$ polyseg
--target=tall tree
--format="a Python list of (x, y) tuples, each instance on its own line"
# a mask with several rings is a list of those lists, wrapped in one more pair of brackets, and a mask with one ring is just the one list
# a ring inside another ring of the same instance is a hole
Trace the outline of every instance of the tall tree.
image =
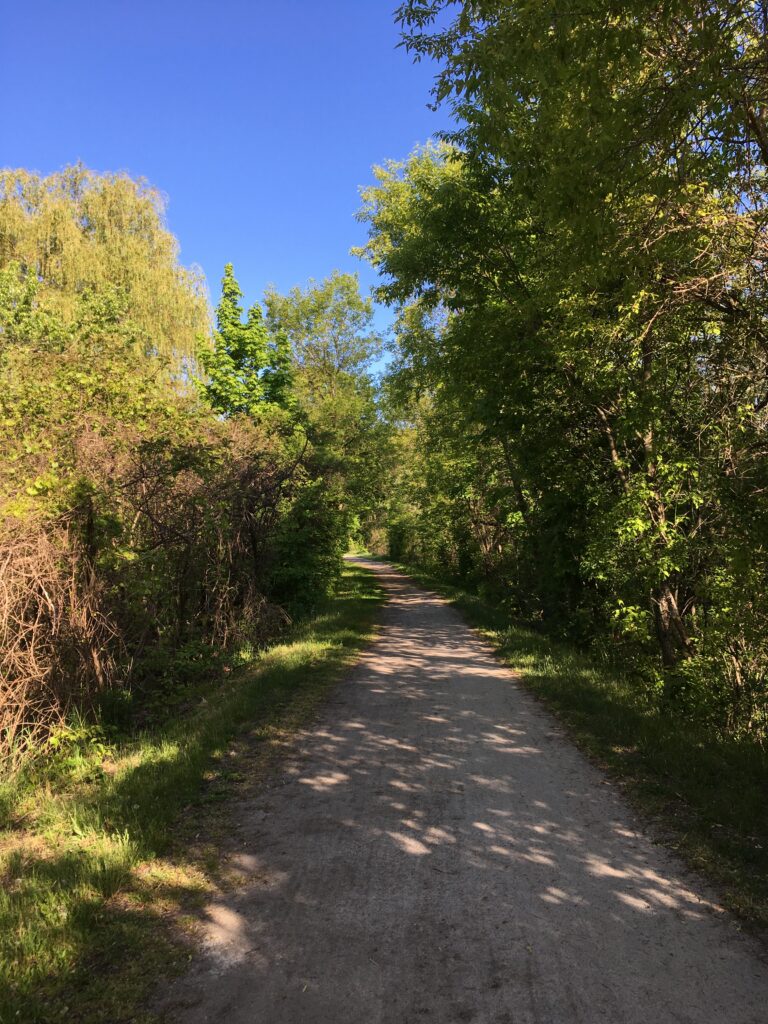
[(231, 263), (225, 266), (221, 297), (216, 310), (216, 326), (212, 346), (203, 348), (199, 356), (207, 377), (201, 386), (211, 405), (221, 413), (255, 415), (270, 404), (288, 408), (292, 403), (293, 361), (289, 342), (283, 331), (271, 337), (260, 306), (254, 303), (244, 317), (241, 304), (242, 294)]
[[(644, 654), (657, 646), (667, 693), (687, 694), (699, 712), (758, 729), (765, 718), (767, 558), (764, 500), (767, 461), (768, 328), (765, 116), (767, 93), (764, 4), (650, 0), (642, 5), (501, 2), (454, 3), (412, 1), (399, 10), (411, 52), (440, 61), (436, 99), (450, 104), (457, 118), (448, 149), (415, 154), (406, 164), (383, 167), (363, 199), (372, 234), (365, 254), (384, 274), (381, 296), (399, 307), (399, 389), (427, 396), (435, 408), (461, 409), (471, 447), (480, 436), (494, 459), (484, 496), (486, 510), (501, 527), (519, 515), (520, 528), (500, 535), (500, 566), (528, 562), (542, 615), (578, 633), (614, 638)], [(429, 444), (446, 442), (440, 415), (430, 415)]]
[(164, 223), (164, 199), (145, 182), (119, 174), (98, 174), (78, 165), (45, 177), (23, 170), (0, 170), (0, 270), (15, 262), (23, 275), (32, 275), (38, 282), (37, 307), (70, 328), (81, 311), (81, 297), (90, 294), (102, 296), (108, 289), (123, 303), (130, 320), (133, 343), (137, 350), (172, 357), (172, 364), (188, 363), (197, 348), (197, 337), (209, 328), (202, 276), (197, 269), (181, 267), (178, 258), (179, 245)]
[(388, 431), (377, 407), (376, 392), (368, 370), (383, 346), (380, 334), (373, 329), (373, 300), (360, 294), (358, 275), (336, 272), (321, 282), (310, 281), (305, 288), (296, 287), (283, 296), (273, 289), (266, 293), (267, 322), (273, 336), (290, 346), (294, 360), (294, 391), (297, 414), (301, 416), (314, 447), (313, 462), (316, 472), (334, 487), (348, 521), (362, 520), (364, 533), (381, 503), (383, 468), (388, 456)]
[(381, 350), (382, 338), (373, 328), (373, 306), (371, 298), (360, 295), (358, 275), (336, 271), (320, 283), (311, 280), (306, 288), (295, 287), (285, 296), (270, 288), (265, 297), (268, 324), (273, 334), (287, 338), (298, 366), (304, 370), (305, 385), (313, 395), (334, 394), (341, 378), (364, 373)]

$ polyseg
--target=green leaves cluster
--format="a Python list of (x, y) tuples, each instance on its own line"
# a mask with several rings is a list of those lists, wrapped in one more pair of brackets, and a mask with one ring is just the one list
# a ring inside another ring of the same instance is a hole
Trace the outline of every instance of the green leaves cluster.
[(266, 405), (287, 408), (291, 404), (293, 380), (293, 357), (285, 333), (271, 334), (265, 322), (261, 308), (258, 304), (251, 305), (244, 320), (240, 303), (242, 292), (235, 278), (232, 264), (227, 264), (222, 282), (222, 295), (216, 310), (216, 326), (211, 347), (205, 346), (200, 350), (200, 361), (206, 376), (201, 383), (204, 394), (214, 409), (225, 414), (248, 414), (254, 416)]

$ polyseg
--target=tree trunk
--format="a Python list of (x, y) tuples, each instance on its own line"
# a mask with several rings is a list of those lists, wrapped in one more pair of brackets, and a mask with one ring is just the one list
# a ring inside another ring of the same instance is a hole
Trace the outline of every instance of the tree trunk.
[(676, 595), (669, 581), (665, 580), (652, 594), (652, 601), (657, 638), (659, 643), (664, 667), (672, 667), (682, 658), (688, 657), (692, 652), (692, 645), (680, 613)]

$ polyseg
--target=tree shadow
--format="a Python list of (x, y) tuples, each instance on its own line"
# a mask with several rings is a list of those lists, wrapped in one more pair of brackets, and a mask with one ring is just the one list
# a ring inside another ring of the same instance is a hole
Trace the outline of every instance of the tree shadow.
[(763, 1024), (768, 1003), (768, 969), (749, 940), (742, 938), (700, 885), (687, 881), (677, 860), (645, 838), (615, 790), (568, 742), (561, 730), (444, 602), (418, 591), (386, 566), (374, 565), (392, 598), (383, 615), (383, 632), (332, 702), (321, 726), (304, 735), (269, 788), (235, 807), (229, 862), (243, 884), (206, 908), (206, 948), (189, 975), (164, 992), (157, 1005), (170, 1019), (190, 1024), (206, 1021), (335, 1024), (367, 1022), (617, 1022), (675, 1021)]

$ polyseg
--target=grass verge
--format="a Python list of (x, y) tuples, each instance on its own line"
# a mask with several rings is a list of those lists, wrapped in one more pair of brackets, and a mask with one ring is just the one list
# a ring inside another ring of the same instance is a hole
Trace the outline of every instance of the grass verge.
[(372, 635), (382, 593), (370, 572), (347, 564), (339, 590), (323, 611), (295, 630), (289, 641), (260, 654), (250, 665), (196, 691), (194, 706), (182, 719), (128, 741), (98, 744), (75, 752), (51, 769), (31, 771), (0, 789), (0, 1024), (55, 1024), (63, 1020), (89, 1024), (146, 1023), (154, 1018), (143, 1006), (147, 993), (163, 974), (176, 972), (188, 960), (196, 910), (215, 888), (218, 862), (215, 828), (223, 823), (215, 809), (245, 777), (264, 769), (289, 733), (305, 724)]
[(600, 664), (584, 653), (513, 622), (501, 611), (470, 592), (443, 582), (412, 567), (400, 566), (410, 577), (446, 598), (495, 648), (502, 660), (520, 675), (523, 683), (565, 724), (576, 744), (620, 783), (632, 803), (652, 823), (652, 831), (664, 844), (676, 850), (685, 862), (715, 885), (723, 903), (764, 940), (768, 935), (768, 751), (753, 742), (722, 739), (652, 704), (640, 691), (635, 680), (614, 668)]

